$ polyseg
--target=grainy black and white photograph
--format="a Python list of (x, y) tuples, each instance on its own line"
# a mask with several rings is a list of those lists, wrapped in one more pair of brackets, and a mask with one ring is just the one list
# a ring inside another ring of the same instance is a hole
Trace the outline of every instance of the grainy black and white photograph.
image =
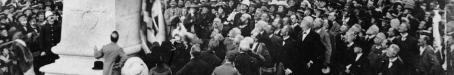
[(0, 75), (454, 75), (454, 0), (0, 0)]

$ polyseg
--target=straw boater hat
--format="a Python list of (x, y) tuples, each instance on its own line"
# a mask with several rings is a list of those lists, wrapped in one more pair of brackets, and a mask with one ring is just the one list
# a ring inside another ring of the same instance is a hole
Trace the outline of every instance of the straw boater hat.
[(285, 1), (276, 0), (272, 0), (269, 4), (278, 5), (288, 6), (287, 2)]

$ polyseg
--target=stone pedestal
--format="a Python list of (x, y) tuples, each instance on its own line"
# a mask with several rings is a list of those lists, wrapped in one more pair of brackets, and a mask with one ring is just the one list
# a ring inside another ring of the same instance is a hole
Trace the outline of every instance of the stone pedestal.
[(94, 49), (95, 45), (99, 50), (104, 45), (110, 43), (110, 36), (111, 32), (115, 30), (119, 32), (120, 37), (118, 43), (120, 46), (124, 48), (125, 53), (130, 54), (138, 52), (140, 49), (139, 24), (139, 15), (141, 0), (63, 0), (63, 20), (62, 27), (61, 42), (51, 49), (52, 51), (60, 56), (55, 62), (44, 66), (40, 68), (40, 71), (45, 72), (46, 75), (50, 75), (55, 74), (59, 75), (64, 74), (91, 75), (101, 75), (103, 70), (92, 70), (93, 64), (96, 59), (93, 57), (94, 53)]

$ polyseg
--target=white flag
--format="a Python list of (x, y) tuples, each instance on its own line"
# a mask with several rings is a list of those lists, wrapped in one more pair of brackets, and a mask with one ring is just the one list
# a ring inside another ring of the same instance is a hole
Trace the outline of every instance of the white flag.
[[(151, 12), (151, 16), (145, 15), (143, 20), (144, 20), (147, 26), (146, 31), (147, 36), (146, 37), (148, 42), (158, 42), (160, 43), (165, 40), (165, 22), (163, 16), (163, 12), (162, 7), (161, 0), (155, 0), (152, 3), (152, 5), (144, 5), (147, 6), (151, 6), (151, 7), (151, 11), (144, 10), (142, 11)], [(142, 3), (145, 4), (151, 4), (151, 3)], [(150, 9), (150, 8), (144, 8), (146, 9)], [(147, 1), (142, 1), (145, 2), (149, 2)], [(146, 14), (150, 14), (148, 13), (143, 13)]]

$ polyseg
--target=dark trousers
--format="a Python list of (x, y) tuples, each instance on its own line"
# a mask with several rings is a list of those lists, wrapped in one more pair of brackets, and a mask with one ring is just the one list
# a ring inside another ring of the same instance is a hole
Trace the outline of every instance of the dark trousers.
[(38, 56), (34, 57), (34, 62), (33, 60), (34, 66), (33, 64), (34, 68), (34, 71), (36, 75), (43, 75), (45, 74), (39, 71), (39, 70), (42, 66), (52, 63), (57, 59), (59, 58), (58, 55), (51, 53), (47, 53), (47, 55), (42, 56)]

